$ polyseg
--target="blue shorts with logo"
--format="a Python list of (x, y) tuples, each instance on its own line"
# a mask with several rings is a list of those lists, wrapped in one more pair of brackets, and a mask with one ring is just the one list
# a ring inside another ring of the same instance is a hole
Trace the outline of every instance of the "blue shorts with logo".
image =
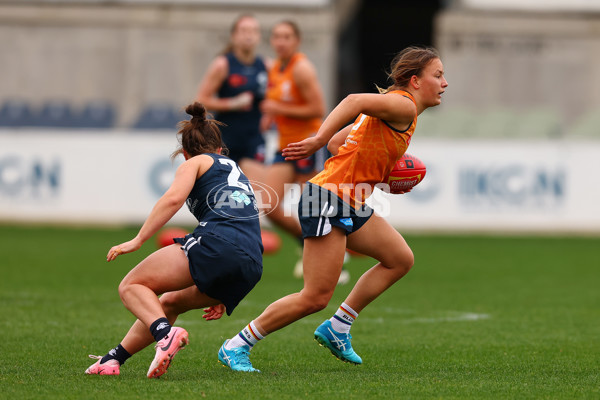
[(372, 216), (373, 210), (365, 204), (358, 209), (355, 209), (334, 193), (317, 185), (308, 182), (303, 190), (298, 207), (298, 214), (302, 231), (303, 238), (310, 237), (324, 236), (331, 232), (333, 226), (340, 228), (348, 235), (360, 229), (368, 220)]
[(189, 270), (196, 285), (200, 291), (215, 299), (219, 300), (225, 305), (227, 315), (231, 315), (234, 309), (239, 303), (252, 289), (261, 278), (262, 274), (262, 265), (247, 254), (243, 249), (214, 233), (199, 234), (195, 232), (187, 235), (183, 238), (173, 238), (175, 242), (181, 244), (181, 248), (189, 259)]

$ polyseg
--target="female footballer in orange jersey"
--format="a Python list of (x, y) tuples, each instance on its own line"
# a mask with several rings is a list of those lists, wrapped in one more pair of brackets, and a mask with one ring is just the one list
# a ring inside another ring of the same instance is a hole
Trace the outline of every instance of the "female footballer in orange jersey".
[[(298, 209), (304, 237), (304, 288), (298, 293), (291, 294), (276, 301), (237, 335), (224, 343), (219, 352), (219, 360), (234, 370), (253, 371), (248, 355), (250, 348), (265, 336), (305, 316), (324, 309), (332, 297), (341, 268), (346, 247), (372, 257), (380, 261), (361, 276), (349, 295), (332, 318), (322, 323), (315, 331), (315, 339), (341, 360), (360, 365), (363, 361), (352, 348), (349, 331), (359, 312), (411, 269), (414, 260), (413, 253), (401, 235), (385, 220), (364, 204), (366, 195), (356, 187), (369, 188), (384, 180), (397, 160), (407, 149), (417, 121), (417, 116), (427, 108), (438, 105), (447, 86), (442, 63), (437, 52), (430, 48), (409, 47), (398, 54), (392, 63), (392, 85), (381, 94), (354, 94), (347, 97), (331, 112), (320, 128), (316, 136), (289, 145), (282, 151), (286, 159), (294, 160), (306, 157), (329, 142), (330, 149), (335, 155), (326, 162), (324, 170), (309, 181), (303, 192)], [(346, 121), (356, 118), (355, 123), (345, 127)]]
[[(270, 187), (279, 199), (283, 198), (286, 183), (305, 182), (315, 174), (315, 163), (313, 155), (293, 160), (285, 160), (279, 153), (289, 143), (298, 142), (314, 135), (319, 129), (325, 109), (322, 92), (314, 66), (305, 55), (299, 52), (300, 40), (300, 30), (293, 21), (284, 21), (273, 26), (271, 34), (271, 46), (277, 55), (277, 59), (269, 70), (266, 98), (260, 105), (263, 116), (262, 125), (263, 131), (274, 125), (279, 135), (278, 151), (272, 164), (267, 168), (265, 184)], [(284, 215), (283, 208), (273, 204), (273, 208), (266, 210), (271, 220), (291, 234), (297, 237), (301, 236), (301, 228), (296, 218)]]

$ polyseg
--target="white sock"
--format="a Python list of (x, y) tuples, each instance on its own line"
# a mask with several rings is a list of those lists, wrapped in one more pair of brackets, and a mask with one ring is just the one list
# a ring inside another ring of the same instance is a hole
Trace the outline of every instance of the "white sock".
[(345, 303), (342, 303), (334, 315), (330, 320), (333, 329), (340, 333), (349, 333), (351, 327), (354, 320), (358, 317), (358, 313), (355, 311)]
[(235, 347), (240, 347), (246, 345), (251, 348), (257, 343), (264, 338), (259, 331), (255, 323), (253, 319), (244, 329), (228, 341), (225, 347), (228, 351)]

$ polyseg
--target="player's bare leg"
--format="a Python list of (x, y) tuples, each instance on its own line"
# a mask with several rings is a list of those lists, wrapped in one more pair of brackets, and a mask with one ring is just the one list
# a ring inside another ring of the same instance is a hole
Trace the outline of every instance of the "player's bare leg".
[(414, 264), (414, 257), (412, 251), (402, 236), (386, 221), (380, 216), (374, 214), (358, 231), (348, 235), (348, 247), (353, 250), (376, 259), (378, 263), (362, 275), (344, 302), (358, 313), (371, 302), (397, 281), (407, 274)]
[(380, 262), (363, 274), (347, 298), (332, 317), (321, 324), (315, 331), (315, 339), (323, 346), (330, 350), (333, 355), (343, 361), (355, 364), (362, 364), (362, 359), (353, 349), (351, 341), (350, 328), (361, 310), (410, 270), (413, 262), (412, 252), (400, 234), (391, 227), (387, 222), (377, 215), (373, 215), (358, 231), (349, 235), (348, 240), (348, 248), (378, 259)]
[(249, 352), (253, 345), (269, 333), (276, 331), (305, 316), (321, 310), (326, 307), (335, 289), (342, 266), (346, 244), (346, 234), (340, 229), (335, 227), (328, 235), (322, 237), (305, 239), (304, 253), (303, 257), (305, 265), (304, 287), (300, 292), (288, 295), (276, 301), (267, 307), (259, 317), (254, 320), (236, 336), (225, 342), (219, 351), (219, 361), (233, 370), (250, 372), (257, 371), (252, 365), (249, 359)]

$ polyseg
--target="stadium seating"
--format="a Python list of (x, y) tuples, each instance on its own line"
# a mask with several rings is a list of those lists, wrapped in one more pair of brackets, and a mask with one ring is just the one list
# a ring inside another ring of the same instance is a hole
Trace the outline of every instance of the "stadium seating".
[(567, 134), (569, 138), (588, 139), (600, 139), (600, 110), (590, 110), (582, 116), (576, 121), (571, 129), (567, 129)]
[(34, 107), (26, 101), (20, 100), (6, 100), (0, 108), (0, 127), (25, 127), (48, 128), (94, 128), (105, 129), (114, 127), (116, 116), (116, 110), (111, 104), (105, 101), (92, 101), (86, 104), (82, 107), (78, 107), (66, 101), (59, 101), (53, 100), (44, 102), (41, 107)]
[(75, 115), (70, 104), (65, 101), (49, 101), (44, 103), (40, 111), (37, 115), (34, 115), (33, 122), (33, 126), (41, 127), (58, 128), (73, 127), (75, 120)]
[[(425, 137), (448, 138), (475, 138), (500, 139), (504, 138), (517, 139), (542, 139), (559, 137), (561, 132), (561, 122), (558, 114), (547, 109), (538, 108), (522, 110), (502, 109), (476, 110), (455, 106), (428, 110), (419, 116), (417, 133)], [(600, 117), (597, 118), (596, 126), (600, 126)]]
[(516, 113), (506, 110), (495, 109), (485, 112), (483, 112), (473, 115), (469, 135), (470, 137), (481, 138), (492, 138), (494, 139), (512, 136), (512, 128), (516, 123), (517, 117)]
[(512, 137), (537, 139), (554, 138), (560, 137), (562, 132), (559, 114), (549, 109), (541, 108), (535, 108), (533, 109), (525, 110), (517, 115), (514, 122), (511, 127)]
[(73, 125), (80, 128), (91, 128), (104, 129), (114, 127), (116, 116), (116, 112), (113, 106), (109, 102), (103, 101), (94, 101), (85, 105), (81, 112), (78, 115)]
[(442, 117), (444, 113), (441, 110), (432, 109), (425, 112), (418, 116), (418, 120), (417, 125), (418, 135), (425, 137), (444, 137), (444, 129), (443, 129), (445, 122)]
[(146, 130), (154, 130), (175, 129), (178, 122), (185, 119), (190, 119), (183, 111), (178, 111), (176, 108), (169, 104), (150, 104), (141, 113), (138, 119), (132, 127), (135, 129)]
[(33, 123), (33, 113), (30, 106), (27, 102), (19, 100), (6, 100), (0, 109), (0, 127), (14, 127), (31, 126)]
[[(427, 111), (419, 116), (417, 134), (421, 137), (444, 138), (529, 139), (540, 139), (559, 138), (563, 136), (575, 138), (600, 139), (600, 112), (592, 110), (582, 116), (573, 124), (563, 129), (559, 113), (546, 108), (530, 108), (521, 110), (501, 109), (477, 110), (465, 107), (444, 105)], [(80, 106), (64, 101), (45, 101), (41, 107), (34, 107), (22, 99), (9, 99), (4, 101), (0, 107), (0, 127), (13, 128), (20, 127), (94, 129), (108, 129), (116, 127), (117, 117), (117, 108), (106, 100), (94, 100)], [(146, 106), (140, 113), (131, 128), (135, 130), (175, 130), (178, 122), (190, 117), (171, 103), (154, 103)]]

